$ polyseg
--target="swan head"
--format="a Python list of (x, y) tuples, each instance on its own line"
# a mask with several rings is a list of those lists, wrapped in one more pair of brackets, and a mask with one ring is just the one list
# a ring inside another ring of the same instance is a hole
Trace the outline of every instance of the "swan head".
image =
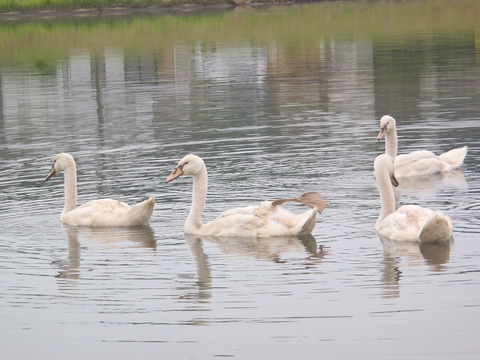
[(396, 127), (396, 122), (394, 118), (388, 115), (384, 115), (380, 120), (380, 126), (381, 130), (377, 136), (377, 140), (380, 140), (384, 138), (388, 132)]
[(396, 187), (400, 185), (394, 175), (394, 164), (393, 159), (390, 155), (386, 154), (381, 154), (375, 159), (374, 166), (374, 174), (377, 181), (383, 176), (381, 175), (386, 173), (390, 179), (392, 185)]
[(59, 173), (70, 167), (74, 167), (75, 163), (73, 158), (70, 154), (66, 153), (58, 153), (54, 158), (51, 168), (50, 172), (46, 178), (45, 177), (45, 181), (47, 181), (52, 177), (58, 173)]
[(170, 175), (166, 178), (165, 182), (167, 183), (183, 175), (190, 175), (194, 176), (200, 173), (205, 171), (205, 165), (202, 159), (198, 156), (191, 154), (181, 159), (175, 168)]

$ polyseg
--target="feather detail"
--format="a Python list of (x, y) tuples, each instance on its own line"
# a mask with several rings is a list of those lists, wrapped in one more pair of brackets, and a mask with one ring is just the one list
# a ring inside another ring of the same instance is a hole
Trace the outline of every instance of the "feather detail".
[(292, 202), (296, 202), (304, 204), (312, 208), (315, 208), (320, 214), (327, 206), (328, 208), (328, 203), (325, 202), (320, 194), (315, 192), (306, 192), (298, 197), (294, 198), (279, 199), (274, 201), (272, 204), (274, 206), (278, 206), (290, 201)]

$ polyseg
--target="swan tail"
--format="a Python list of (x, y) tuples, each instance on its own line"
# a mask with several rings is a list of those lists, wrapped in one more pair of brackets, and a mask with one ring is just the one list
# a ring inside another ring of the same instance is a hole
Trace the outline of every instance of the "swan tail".
[(456, 169), (462, 165), (463, 163), (468, 150), (468, 146), (463, 146), (465, 147), (453, 149), (440, 155), (439, 156), (440, 161), (441, 159), (443, 165), (445, 166), (447, 171)]
[(448, 217), (444, 215), (440, 212), (436, 212), (430, 216), (425, 224), (422, 229), (419, 237), (421, 242), (437, 242), (444, 241), (448, 240), (452, 238), (453, 228), (451, 221)]
[(148, 199), (131, 207), (128, 212), (128, 217), (130, 225), (147, 225), (149, 222), (155, 206), (155, 199), (153, 196)]
[(311, 234), (316, 224), (316, 217), (318, 209), (316, 207), (311, 210), (308, 211), (301, 215), (300, 216), (299, 220), (296, 227), (295, 226), (294, 234), (297, 235), (304, 235)]

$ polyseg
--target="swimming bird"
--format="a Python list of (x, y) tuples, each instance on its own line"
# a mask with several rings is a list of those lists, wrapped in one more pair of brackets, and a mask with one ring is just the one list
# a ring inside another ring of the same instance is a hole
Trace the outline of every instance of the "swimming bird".
[(416, 205), (404, 205), (396, 210), (395, 198), (393, 186), (399, 186), (394, 174), (393, 158), (387, 154), (382, 154), (375, 159), (374, 166), (374, 173), (380, 195), (381, 205), (381, 213), (375, 224), (375, 228), (379, 235), (391, 240), (399, 241), (432, 242), (445, 241), (452, 238), (453, 230), (453, 226), (450, 218), (439, 211), (436, 211)]
[(116, 200), (106, 199), (93, 200), (77, 207), (77, 176), (76, 165), (73, 157), (67, 153), (60, 153), (55, 156), (51, 167), (51, 171), (45, 179), (45, 182), (58, 173), (64, 172), (65, 196), (65, 202), (63, 210), (60, 216), (62, 223), (75, 226), (106, 227), (119, 226), (129, 226), (144, 225), (148, 224), (154, 209), (155, 204), (155, 200), (153, 196), (146, 200), (131, 207), (125, 203)]
[[(210, 222), (205, 224), (202, 221), (202, 217), (207, 195), (208, 181), (207, 169), (203, 160), (198, 156), (191, 154), (181, 159), (173, 171), (166, 179), (167, 183), (183, 175), (193, 175), (193, 193), (190, 211), (184, 226), (184, 233), (189, 234), (221, 236), (254, 237), (266, 237), (310, 234), (315, 226), (317, 212), (323, 211), (328, 205), (318, 193), (312, 192), (306, 193), (296, 198), (286, 199), (281, 199), (274, 201), (265, 201), (257, 205), (231, 209), (226, 211)], [(309, 205), (312, 209), (302, 214), (296, 215), (278, 205), (288, 201), (298, 202)]]
[(467, 145), (461, 148), (453, 149), (438, 156), (429, 151), (422, 150), (403, 155), (397, 155), (398, 142), (397, 137), (396, 122), (394, 118), (388, 115), (384, 115), (380, 120), (380, 125), (381, 129), (377, 137), (377, 141), (385, 138), (385, 145), (386, 153), (390, 155), (394, 160), (395, 175), (397, 178), (419, 176), (425, 176), (440, 173), (444, 173), (456, 169), (462, 165), (468, 149)]

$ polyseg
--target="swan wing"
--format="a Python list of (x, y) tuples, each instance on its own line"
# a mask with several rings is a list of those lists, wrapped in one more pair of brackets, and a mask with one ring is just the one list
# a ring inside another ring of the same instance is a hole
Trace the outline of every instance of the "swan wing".
[(307, 192), (295, 198), (288, 198), (275, 200), (272, 204), (275, 206), (277, 206), (289, 201), (301, 203), (308, 206), (312, 208), (316, 208), (320, 214), (327, 206), (328, 208), (328, 203), (324, 201), (322, 197), (319, 193), (315, 192)]
[(315, 225), (317, 208), (312, 209), (301, 215), (295, 215), (287, 210), (273, 205), (271, 201), (266, 201), (257, 206), (251, 206), (240, 208), (231, 209), (223, 213), (215, 219), (202, 227), (202, 234), (206, 235), (223, 236), (266, 237), (276, 236), (299, 235), (300, 233), (310, 233)]
[(430, 209), (425, 208), (415, 205), (404, 205), (396, 211), (385, 218), (378, 226), (377, 231), (380, 235), (392, 240), (401, 241), (419, 241), (421, 230), (432, 212)]
[(395, 158), (394, 167), (394, 174), (396, 178), (416, 176), (424, 176), (441, 172), (442, 170), (442, 163), (436, 155), (429, 151), (423, 150), (421, 151), (416, 151), (409, 154), (400, 155)]
[(417, 151), (407, 154), (397, 156), (394, 163), (395, 169), (395, 177), (402, 177), (425, 176), (440, 173), (444, 173), (456, 169), (463, 164), (464, 159), (467, 153), (468, 148), (466, 146), (461, 148), (453, 149), (438, 156), (431, 152), (425, 150)]
[(113, 226), (126, 226), (143, 225), (147, 224), (153, 211), (155, 202), (153, 196), (151, 198), (132, 207), (125, 203), (117, 200), (107, 199), (102, 199), (90, 201), (66, 213), (61, 215), (61, 221), (69, 225), (78, 226), (104, 227)]

